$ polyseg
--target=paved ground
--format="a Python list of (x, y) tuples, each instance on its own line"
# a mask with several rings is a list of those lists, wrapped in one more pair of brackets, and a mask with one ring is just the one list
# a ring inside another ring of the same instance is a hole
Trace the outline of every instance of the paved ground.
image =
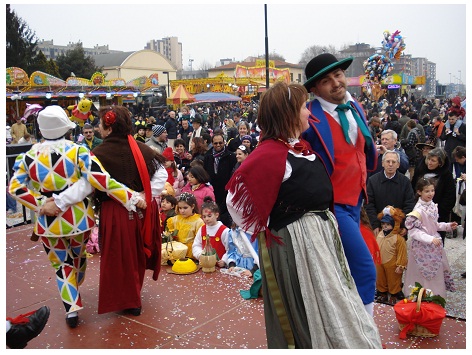
[[(71, 330), (65, 325), (63, 308), (58, 296), (51, 270), (45, 259), (44, 252), (39, 243), (33, 243), (28, 239), (32, 229), (31, 224), (23, 225), (23, 217), (7, 220), (7, 226), (18, 225), (6, 231), (6, 309), (12, 317), (47, 304), (51, 309), (51, 316), (43, 332), (28, 344), (28, 349), (225, 349), (266, 349), (266, 341), (262, 299), (246, 301), (239, 294), (239, 289), (249, 289), (250, 281), (219, 273), (205, 274), (201, 272), (186, 276), (168, 274), (164, 268), (157, 282), (152, 282), (148, 271), (143, 291), (143, 314), (137, 318), (117, 312), (101, 315), (97, 314), (99, 259), (98, 253), (89, 259), (86, 282), (81, 290), (86, 307), (80, 314), (80, 326)], [(466, 349), (466, 280), (459, 275), (466, 270), (466, 240), (459, 238), (446, 240), (446, 249), (458, 292), (448, 293), (446, 308), (448, 315), (444, 320), (439, 337), (425, 338), (410, 336), (404, 340), (398, 338), (399, 328), (392, 305), (377, 303), (374, 308), (374, 318), (379, 330), (385, 349)]]

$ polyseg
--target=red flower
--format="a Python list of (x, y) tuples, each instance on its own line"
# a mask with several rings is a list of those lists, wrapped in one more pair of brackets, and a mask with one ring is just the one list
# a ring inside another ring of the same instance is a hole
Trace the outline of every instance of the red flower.
[(110, 126), (114, 124), (116, 120), (116, 114), (112, 111), (108, 111), (103, 117), (104, 121), (107, 126)]

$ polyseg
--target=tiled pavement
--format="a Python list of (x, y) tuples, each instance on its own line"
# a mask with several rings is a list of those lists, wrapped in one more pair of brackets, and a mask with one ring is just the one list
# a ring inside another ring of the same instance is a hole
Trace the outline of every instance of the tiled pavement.
[[(97, 314), (99, 255), (95, 255), (89, 259), (86, 280), (81, 289), (85, 309), (80, 312), (80, 325), (74, 329), (69, 329), (65, 324), (63, 307), (57, 293), (55, 278), (41, 245), (28, 240), (32, 229), (31, 223), (6, 229), (6, 314), (13, 317), (47, 304), (51, 309), (51, 315), (43, 332), (28, 344), (28, 349), (245, 349), (266, 349), (266, 339), (262, 299), (244, 300), (239, 294), (239, 289), (248, 289), (251, 283), (249, 279), (242, 279), (217, 272), (208, 275), (200, 271), (192, 275), (175, 275), (162, 271), (157, 282), (153, 282), (148, 271), (142, 293), (143, 309), (141, 316), (135, 317), (119, 313)], [(466, 349), (465, 294), (465, 280), (459, 276), (465, 269), (465, 239), (446, 239), (446, 246), (458, 292), (448, 296), (447, 310), (450, 315), (444, 320), (439, 337), (430, 338), (408, 337), (405, 341), (398, 338), (398, 326), (392, 306), (383, 304), (375, 304), (374, 318), (379, 328), (385, 349)], [(23, 221), (7, 219), (7, 227)]]

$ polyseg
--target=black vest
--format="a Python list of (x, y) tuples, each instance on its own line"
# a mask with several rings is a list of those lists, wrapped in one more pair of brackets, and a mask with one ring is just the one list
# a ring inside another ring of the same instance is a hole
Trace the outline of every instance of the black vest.
[(333, 190), (330, 178), (319, 156), (313, 162), (303, 158), (298, 158), (288, 153), (288, 160), (292, 167), (292, 173), (289, 179), (282, 183), (278, 195), (277, 199), (270, 216), (269, 228), (278, 230), (297, 220), (303, 216), (306, 212), (314, 210), (324, 210), (329, 208), (333, 199)]

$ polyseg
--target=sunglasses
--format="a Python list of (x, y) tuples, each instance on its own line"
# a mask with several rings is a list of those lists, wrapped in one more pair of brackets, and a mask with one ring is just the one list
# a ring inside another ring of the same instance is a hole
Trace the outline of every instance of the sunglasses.
[(213, 142), (213, 145), (224, 145), (224, 142), (222, 141), (220, 142)]

